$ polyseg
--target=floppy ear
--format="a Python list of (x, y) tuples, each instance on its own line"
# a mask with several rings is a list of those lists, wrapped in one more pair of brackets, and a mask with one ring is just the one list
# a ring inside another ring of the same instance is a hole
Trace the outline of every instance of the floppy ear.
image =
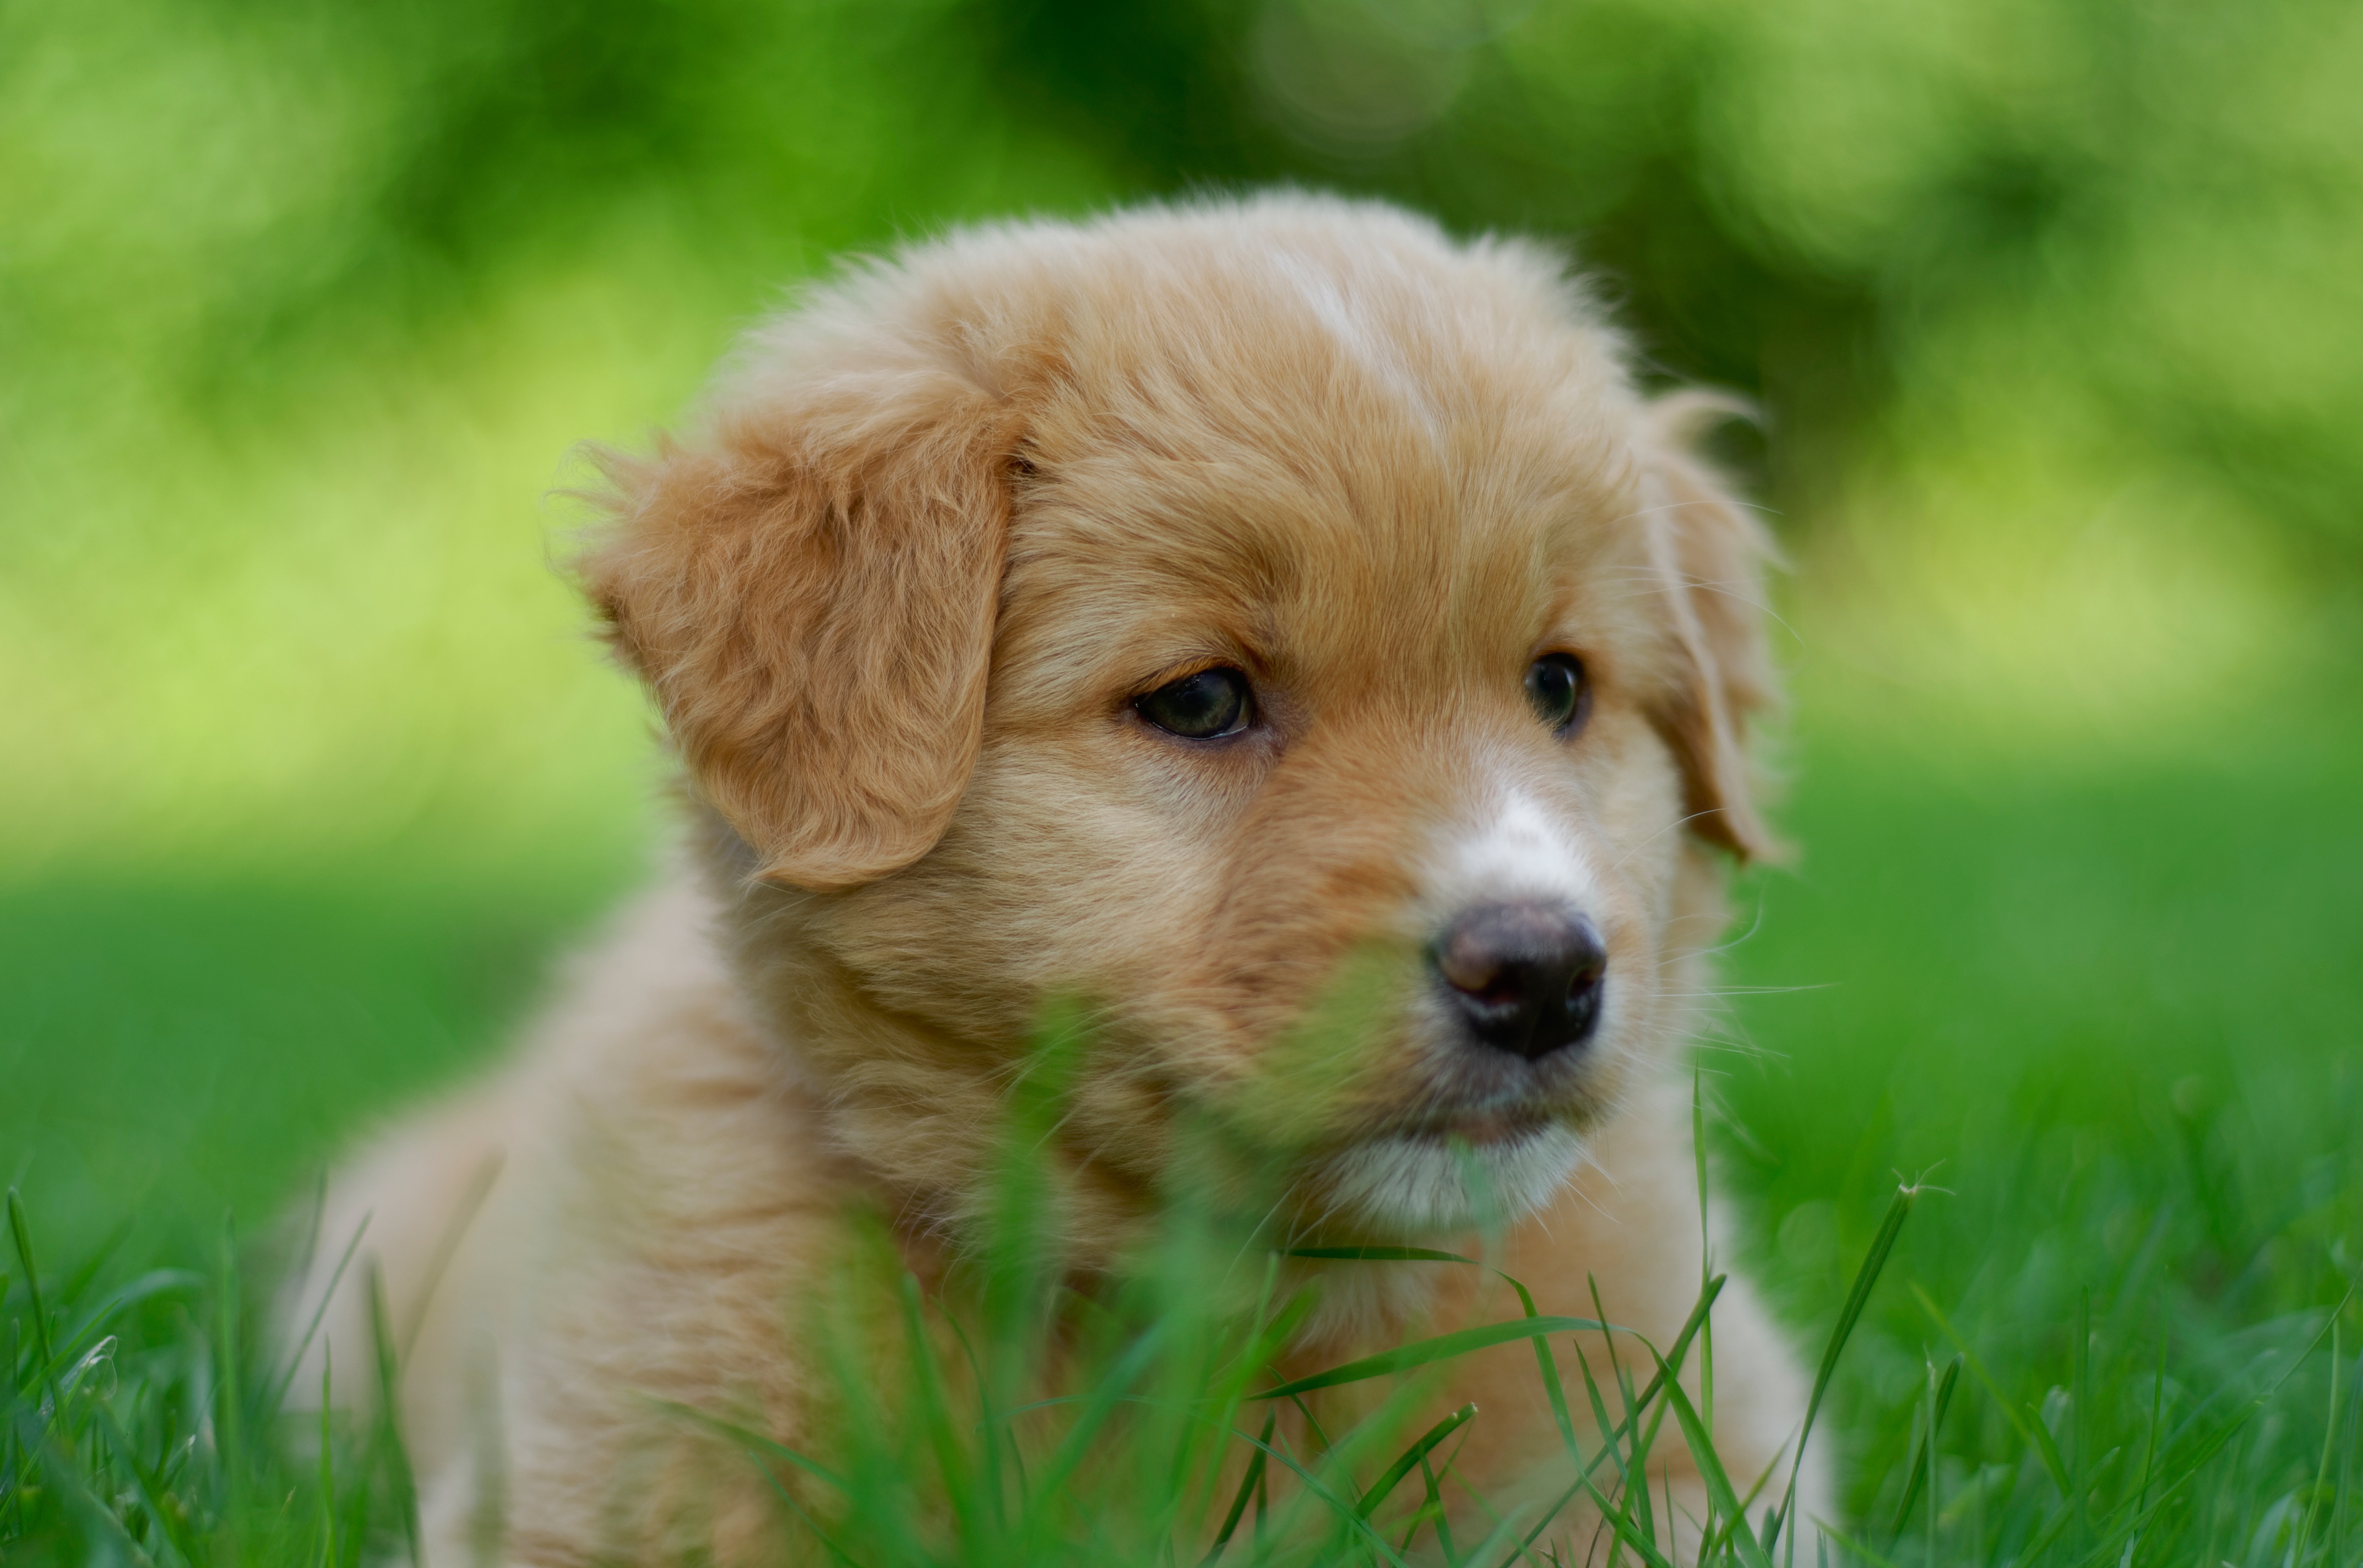
[(1746, 859), (1778, 858), (1784, 851), (1757, 812), (1747, 745), (1754, 719), (1778, 701), (1764, 633), (1766, 573), (1778, 553), (1767, 530), (1693, 449), (1695, 439), (1718, 423), (1748, 413), (1744, 405), (1706, 393), (1684, 392), (1659, 398), (1643, 414), (1644, 487), (1659, 569), (1667, 582), (1679, 676), (1653, 707), (1653, 720), (1681, 762), (1692, 831)]
[(903, 348), (745, 381), (696, 444), (663, 443), (647, 461), (604, 455), (616, 519), (578, 564), (616, 654), (647, 681), (697, 790), (751, 847), (762, 878), (819, 890), (850, 887), (910, 865), (939, 840), (977, 759), (1009, 503), (1006, 469), (1015, 430), (1006, 406), (948, 368)]

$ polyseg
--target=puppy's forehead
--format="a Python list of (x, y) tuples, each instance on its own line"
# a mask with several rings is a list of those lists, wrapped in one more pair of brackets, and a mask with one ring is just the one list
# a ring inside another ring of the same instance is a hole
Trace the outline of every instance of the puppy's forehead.
[(1060, 378), (1028, 443), (1036, 471), (1018, 509), (1005, 610), (1021, 639), (1033, 621), (1074, 630), (1079, 599), (1104, 653), (1110, 638), (1210, 630), (1309, 659), (1449, 654), (1474, 642), (1524, 643), (1569, 613), (1568, 599), (1640, 559), (1631, 517), (1637, 481), (1628, 438), (1634, 406), (1610, 342), (1526, 275), (1466, 277), (1388, 258), (1350, 261), (1280, 248), (1261, 255), (1157, 268), (1119, 300), (1086, 296), (1071, 311)]

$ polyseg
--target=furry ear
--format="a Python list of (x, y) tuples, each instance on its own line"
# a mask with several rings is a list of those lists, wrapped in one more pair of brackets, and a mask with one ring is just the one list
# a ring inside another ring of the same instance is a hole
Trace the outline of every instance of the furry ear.
[(1672, 632), (1681, 670), (1677, 683), (1654, 707), (1653, 719), (1683, 767), (1692, 832), (1747, 859), (1777, 858), (1785, 852), (1755, 807), (1747, 745), (1754, 718), (1778, 701), (1764, 631), (1766, 576), (1778, 553), (1767, 530), (1694, 450), (1695, 440), (1719, 422), (1748, 414), (1746, 405), (1707, 393), (1683, 392), (1659, 398), (1643, 411), (1643, 482), (1659, 569), (1669, 586)]
[(859, 885), (911, 864), (940, 839), (981, 750), (984, 698), (1009, 508), (1006, 467), (1015, 435), (1007, 406), (949, 367), (897, 344), (893, 349), (743, 380), (697, 444), (663, 443), (647, 461), (603, 454), (616, 520), (578, 563), (582, 582), (620, 657), (648, 682), (696, 789), (752, 849), (760, 878), (822, 891)]

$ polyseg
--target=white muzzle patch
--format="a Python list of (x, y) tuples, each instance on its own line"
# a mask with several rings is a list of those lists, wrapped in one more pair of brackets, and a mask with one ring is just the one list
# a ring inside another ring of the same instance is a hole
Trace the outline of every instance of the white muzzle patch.
[(1392, 1135), (1360, 1144), (1334, 1157), (1327, 1175), (1336, 1212), (1391, 1235), (1433, 1235), (1466, 1231), (1492, 1220), (1512, 1224), (1546, 1207), (1581, 1166), (1585, 1153), (1581, 1138), (1562, 1125), (1548, 1122), (1497, 1140), (1455, 1149), (1433, 1136)]

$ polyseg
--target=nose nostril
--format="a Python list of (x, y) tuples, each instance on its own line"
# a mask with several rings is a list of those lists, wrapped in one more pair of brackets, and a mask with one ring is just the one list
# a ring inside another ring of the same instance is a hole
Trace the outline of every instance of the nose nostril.
[(1483, 1044), (1533, 1060), (1585, 1039), (1596, 1022), (1608, 956), (1591, 922), (1562, 908), (1535, 902), (1482, 906), (1463, 913), (1433, 951), (1433, 963), (1471, 1033)]
[(1513, 988), (1516, 982), (1509, 963), (1487, 946), (1480, 933), (1464, 927), (1456, 930), (1437, 954), (1437, 967), (1450, 986), (1466, 994), (1479, 996)]

